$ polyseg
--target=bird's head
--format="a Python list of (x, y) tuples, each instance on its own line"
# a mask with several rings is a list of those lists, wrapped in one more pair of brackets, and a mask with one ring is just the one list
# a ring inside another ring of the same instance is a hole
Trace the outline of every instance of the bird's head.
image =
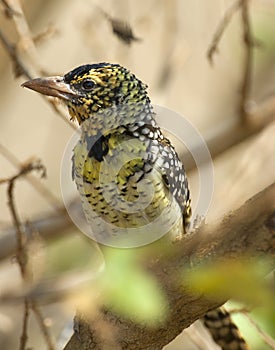
[(33, 79), (21, 85), (45, 95), (61, 98), (68, 107), (71, 117), (76, 118), (79, 124), (94, 115), (100, 113), (104, 113), (104, 110), (117, 108), (123, 106), (130, 106), (130, 110), (146, 104), (149, 100), (146, 90), (147, 86), (138, 79), (128, 70), (118, 64), (102, 63), (97, 64), (89, 64), (80, 66), (74, 69), (63, 76)]

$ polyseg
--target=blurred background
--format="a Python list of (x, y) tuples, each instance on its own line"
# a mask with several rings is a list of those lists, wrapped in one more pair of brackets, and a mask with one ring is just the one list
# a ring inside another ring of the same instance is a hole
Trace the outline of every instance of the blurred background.
[[(24, 0), (22, 5), (35, 45), (35, 51), (29, 37), (19, 36), (13, 19), (8, 16), (4, 1), (0, 3), (0, 29), (7, 39), (16, 46), (17, 52), (33, 77), (44, 75), (62, 75), (78, 65), (105, 61), (119, 63), (128, 68), (149, 86), (149, 94), (152, 102), (174, 110), (186, 118), (206, 137), (240, 121), (241, 89), (245, 67), (245, 49), (240, 11), (236, 11), (225, 31), (211, 65), (207, 57), (207, 51), (213, 38), (215, 30), (233, 1), (225, 0), (141, 0), (137, 1), (117, 0), (94, 1), (84, 0)], [(62, 203), (60, 187), (60, 166), (64, 150), (73, 130), (51, 107), (40, 95), (21, 88), (20, 84), (29, 79), (24, 76), (14, 77), (13, 65), (4, 45), (0, 46), (0, 178), (6, 178), (15, 174), (18, 169), (10, 161), (14, 156), (20, 163), (33, 156), (40, 158), (47, 169), (47, 178), (40, 181), (52, 194), (51, 201), (37, 191), (29, 181), (19, 180), (16, 184), (15, 200), (22, 221), (34, 219), (52, 211)], [(222, 152), (214, 158), (215, 186), (212, 202), (206, 221), (212, 222), (231, 210), (236, 209), (252, 196), (273, 182), (275, 177), (274, 141), (275, 123), (270, 122), (265, 128)], [(253, 34), (258, 43), (253, 50), (253, 59), (249, 92), (248, 107), (256, 108), (275, 94), (275, 0), (255, 0), (248, 3)], [(22, 319), (20, 306), (1, 303), (0, 308), (0, 347), (7, 350), (18, 348)], [(65, 310), (61, 302), (43, 307), (43, 312), (47, 322), (57, 337), (68, 320), (73, 319), (74, 309)], [(65, 231), (55, 233), (57, 238), (41, 245), (47, 245), (50, 252), (61, 251), (65, 255), (72, 254), (71, 250), (84, 238), (71, 226)], [(3, 253), (0, 263), (0, 288), (20, 288), (20, 276), (18, 267), (11, 258)], [(0, 187), (0, 243), (7, 235), (7, 229), (13, 225), (7, 202), (6, 187), (3, 183)], [(254, 349), (267, 349), (251, 325), (241, 318), (240, 325)], [(128, 43), (113, 32), (114, 19), (127, 22), (133, 32), (134, 39)], [(41, 338), (35, 320), (31, 318), (30, 345), (35, 349), (40, 349)], [(181, 336), (164, 349), (171, 350), (182, 349), (183, 340), (187, 349), (197, 349), (191, 341)], [(190, 168), (189, 175), (192, 194), (197, 195), (197, 171)], [(274, 324), (264, 324), (264, 320), (258, 319), (263, 328), (275, 334)], [(20, 1), (7, 1), (17, 9)]]

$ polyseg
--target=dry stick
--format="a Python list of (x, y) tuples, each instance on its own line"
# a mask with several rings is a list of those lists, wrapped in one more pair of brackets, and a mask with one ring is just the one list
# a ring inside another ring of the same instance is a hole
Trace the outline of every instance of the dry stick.
[(15, 76), (17, 77), (23, 75), (27, 78), (29, 79), (33, 79), (32, 78), (30, 74), (24, 64), (21, 60), (17, 54), (15, 46), (10, 43), (2, 32), (0, 30), (0, 39), (4, 47), (9, 55), (14, 67)]
[(207, 51), (207, 56), (211, 64), (213, 63), (213, 55), (217, 52), (219, 43), (226, 28), (235, 12), (241, 7), (243, 34), (244, 47), (245, 51), (244, 66), (243, 78), (242, 78), (240, 91), (241, 95), (240, 101), (239, 114), (242, 122), (247, 124), (248, 113), (247, 110), (247, 104), (250, 92), (251, 86), (252, 67), (253, 59), (253, 53), (254, 39), (252, 34), (251, 23), (249, 16), (249, 6), (248, 4), (249, 0), (238, 0), (232, 4), (232, 6), (227, 9), (224, 16), (220, 22), (216, 31), (214, 34), (212, 41)]
[(219, 23), (217, 28), (213, 36), (212, 42), (211, 43), (207, 51), (207, 56), (211, 64), (213, 64), (213, 56), (218, 50), (218, 46), (224, 32), (231, 19), (234, 14), (242, 4), (242, 0), (237, 0), (227, 9), (222, 19)]
[(42, 171), (42, 176), (46, 175), (45, 174), (45, 167), (38, 161), (36, 162), (28, 162), (22, 165), (21, 170), (14, 176), (7, 180), (8, 182), (7, 194), (8, 198), (8, 206), (10, 210), (12, 217), (14, 226), (16, 230), (17, 248), (17, 258), (22, 276), (24, 280), (28, 279), (26, 268), (27, 260), (24, 244), (25, 246), (25, 240), (24, 242), (25, 237), (19, 217), (15, 206), (14, 197), (13, 192), (14, 194), (14, 189), (15, 181), (19, 178), (34, 170)]
[[(10, 43), (0, 30), (0, 39), (3, 45), (10, 57), (13, 64), (15, 68), (16, 75), (24, 75), (28, 79), (32, 79), (32, 77), (25, 66), (17, 52), (16, 47)], [(59, 108), (59, 104), (54, 100), (43, 96), (50, 104), (62, 119), (74, 129), (76, 129), (76, 126), (68, 120), (67, 115), (63, 114)], [(40, 183), (35, 179), (35, 188), (39, 190), (39, 192), (46, 196), (56, 208), (57, 204), (55, 197), (53, 198), (52, 194)], [(8, 253), (9, 254), (13, 252), (16, 246), (13, 236), (4, 237), (5, 244), (3, 246), (3, 252), (5, 252), (5, 247), (8, 248), (4, 254)], [(64, 230), (64, 226), (67, 227), (70, 221), (65, 214), (64, 223), (61, 225)], [(22, 41), (22, 32), (18, 29), (22, 27), (26, 29), (26, 25), (20, 25), (22, 26), (17, 25), (18, 33)], [(20, 14), (21, 20), (26, 22), (21, 7), (20, 10)], [(64, 211), (64, 207), (59, 205), (58, 211)], [(13, 11), (13, 14), (18, 13), (18, 9)], [(7, 151), (3, 153), (7, 155)], [(10, 154), (9, 155), (9, 159), (11, 159)], [(17, 5), (19, 4), (17, 1)]]
[[(7, 39), (4, 34), (0, 31), (0, 40), (9, 55), (14, 66), (15, 76), (19, 76), (23, 75), (24, 76), (28, 79), (32, 79), (32, 77), (28, 71), (26, 67), (20, 58), (14, 45), (11, 44)], [(67, 124), (74, 130), (78, 127), (72, 122), (68, 120), (67, 114), (63, 113), (59, 107), (59, 102), (55, 99), (42, 95), (41, 95), (46, 101), (50, 103), (50, 104), (54, 110), (63, 120)]]
[[(94, 318), (110, 323), (113, 328), (119, 347), (115, 349), (140, 350), (160, 350), (197, 319), (202, 317), (206, 312), (219, 306), (224, 303), (226, 298), (210, 298), (202, 293), (195, 293), (190, 290), (188, 280), (183, 280), (183, 269), (192, 263), (191, 271), (198, 265), (212, 261), (220, 262), (233, 260), (245, 264), (243, 257), (248, 256), (252, 259), (262, 257), (275, 257), (275, 183), (250, 199), (241, 207), (223, 218), (222, 222), (216, 226), (205, 225), (191, 235), (180, 241), (175, 242), (173, 246), (173, 253), (161, 256), (157, 259), (154, 259), (148, 268), (148, 272), (152, 273), (157, 279), (168, 300), (170, 307), (168, 316), (164, 323), (154, 328), (139, 325), (129, 319), (127, 320), (105, 309)], [(100, 350), (104, 349), (104, 341), (98, 338), (92, 323), (87, 324), (83, 319), (79, 324), (79, 333), (74, 335), (66, 346), (65, 350)], [(269, 269), (274, 268), (269, 265)]]
[[(57, 210), (61, 210), (62, 204), (60, 200), (45, 186), (36, 178), (30, 174), (26, 175), (26, 179), (42, 196), (45, 199)], [(13, 165), (18, 169), (20, 169), (22, 165), (18, 159), (11, 151), (7, 149), (4, 145), (0, 144), (0, 153)], [(0, 179), (0, 183), (6, 181), (5, 179)]]
[[(22, 230), (20, 221), (17, 212), (14, 201), (13, 191), (14, 189), (15, 180), (19, 177), (28, 172), (32, 170), (32, 168), (25, 167), (25, 169), (22, 167), (21, 171), (16, 175), (9, 180), (7, 192), (8, 196), (8, 205), (10, 209), (13, 220), (14, 226), (16, 228), (17, 248), (17, 259), (19, 266), (21, 274), (24, 280), (27, 280), (28, 278), (26, 270), (27, 258), (24, 245), (24, 234)], [(26, 347), (28, 337), (27, 333), (29, 316), (29, 303), (26, 297), (24, 304), (24, 312), (22, 330), (20, 338), (19, 350), (24, 350)]]
[(241, 8), (243, 31), (243, 37), (245, 53), (244, 64), (244, 68), (243, 77), (241, 85), (241, 91), (240, 112), (240, 116), (242, 123), (247, 122), (247, 115), (248, 117), (247, 108), (247, 104), (251, 88), (252, 70), (253, 57), (253, 53), (254, 39), (252, 34), (251, 23), (249, 15), (249, 6), (248, 4), (249, 0), (241, 0)]
[(243, 307), (239, 308), (236, 308), (228, 310), (229, 311), (231, 315), (235, 313), (240, 314), (246, 317), (248, 320), (254, 327), (260, 335), (265, 343), (273, 349), (275, 349), (275, 340), (263, 330), (260, 326), (253, 318), (250, 314), (251, 313), (253, 309), (252, 307), (248, 308), (249, 307)]
[[(204, 132), (204, 139), (208, 147), (212, 157), (213, 158), (221, 154), (225, 151), (258, 133), (274, 121), (275, 111), (275, 96), (273, 96), (253, 107), (248, 114), (246, 126), (237, 118), (228, 118), (223, 120)], [(179, 155), (183, 162), (186, 170), (189, 171), (195, 169), (196, 165), (192, 156), (187, 151)], [(198, 150), (202, 145), (197, 144)]]
[(264, 331), (263, 330), (254, 320), (249, 314), (248, 312), (243, 312), (243, 314), (249, 321), (254, 327), (260, 335), (264, 342), (273, 349), (275, 349), (275, 340), (269, 335)]
[[(163, 30), (161, 36), (164, 43), (167, 43), (164, 45), (162, 45), (162, 51), (160, 55), (162, 58), (162, 65), (157, 84), (158, 87), (163, 89), (167, 84), (172, 77), (174, 72), (173, 70), (175, 65), (173, 63), (173, 52), (176, 46), (177, 42), (178, 22), (177, 23), (176, 18), (178, 11), (178, 2), (175, 0), (166, 1), (164, 0), (162, 6), (164, 9), (164, 22), (162, 26)], [(169, 30), (166, 29), (169, 28)]]
[(10, 6), (7, 2), (6, 0), (1, 0), (2, 5), (3, 5), (5, 10), (5, 14), (9, 17), (13, 16), (14, 15), (19, 15), (21, 14), (17, 12), (12, 8)]
[(30, 307), (27, 298), (26, 298), (24, 302), (24, 312), (22, 330), (20, 340), (19, 350), (24, 350), (26, 347), (27, 342), (28, 338), (27, 332), (28, 328), (29, 315), (29, 311)]
[[(17, 259), (22, 277), (24, 281), (30, 280), (30, 277), (26, 267), (28, 262), (28, 258), (25, 245), (26, 245), (26, 240), (15, 204), (14, 197), (14, 191), (15, 181), (19, 178), (34, 170), (41, 171), (43, 176), (45, 176), (45, 168), (40, 161), (33, 161), (24, 164), (19, 172), (8, 180), (7, 197), (8, 195), (8, 206), (10, 210), (13, 221), (14, 226), (16, 230), (17, 248)], [(29, 308), (31, 308), (37, 317), (43, 320), (43, 318), (38, 308), (36, 307), (35, 302), (30, 302), (26, 297), (24, 304), (24, 311), (22, 331), (20, 339), (20, 344), (19, 349), (22, 350), (26, 349), (27, 337), (27, 325), (29, 317)], [(42, 330), (44, 336), (48, 345), (48, 350), (54, 350), (54, 347), (48, 331), (45, 325), (40, 322), (40, 326)]]
[[(16, 30), (22, 43), (24, 43), (23, 49), (27, 51), (28, 55), (35, 64), (33, 65), (38, 68), (39, 75), (45, 74), (45, 70), (41, 68), (37, 62), (39, 61), (34, 42), (32, 37), (23, 11), (21, 7), (20, 1), (16, 0), (8, 0), (9, 5), (16, 11), (20, 13), (20, 15), (16, 15), (11, 16), (12, 19), (15, 25)], [(16, 46), (11, 44), (8, 40), (3, 33), (0, 32), (0, 38), (14, 65), (15, 69), (15, 73), (16, 77), (21, 75), (25, 76), (29, 80), (33, 78), (25, 66), (21, 59)], [(52, 107), (65, 122), (67, 124), (74, 130), (78, 127), (68, 119), (67, 114), (64, 114), (60, 108), (59, 109), (60, 104), (57, 100), (46, 96), (42, 96)]]
[(31, 306), (32, 310), (35, 315), (41, 331), (44, 337), (44, 338), (49, 350), (54, 350), (55, 348), (52, 341), (46, 325), (45, 325), (43, 317), (41, 312), (37, 305), (34, 301), (32, 301)]
[(228, 309), (226, 310), (230, 312), (231, 316), (233, 314), (238, 314), (251, 313), (253, 309), (252, 307), (240, 307), (238, 308), (233, 308), (231, 309), (230, 307), (229, 311)]
[(37, 52), (36, 47), (33, 41), (32, 34), (29, 27), (25, 17), (21, 2), (20, 0), (6, 0), (10, 8), (19, 13), (19, 16), (12, 16), (11, 18), (14, 24), (15, 29), (19, 37), (19, 40), (17, 46), (17, 50), (20, 49), (27, 53), (28, 57), (32, 64), (38, 72), (43, 72), (43, 70), (39, 63), (40, 61), (39, 56)]
[(58, 33), (58, 31), (56, 27), (52, 24), (49, 24), (48, 27), (41, 32), (34, 36), (33, 35), (33, 40), (35, 44), (38, 44), (42, 42), (47, 39), (51, 38), (54, 35)]

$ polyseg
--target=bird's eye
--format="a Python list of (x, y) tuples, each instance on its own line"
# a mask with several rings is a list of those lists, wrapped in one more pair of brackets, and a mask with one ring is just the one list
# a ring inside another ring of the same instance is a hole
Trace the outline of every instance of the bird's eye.
[(82, 88), (87, 91), (91, 91), (94, 88), (95, 84), (92, 80), (84, 80), (82, 83)]

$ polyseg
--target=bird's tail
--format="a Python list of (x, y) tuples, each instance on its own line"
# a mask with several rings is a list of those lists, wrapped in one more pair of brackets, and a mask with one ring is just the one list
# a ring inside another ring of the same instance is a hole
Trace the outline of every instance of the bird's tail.
[(250, 350), (247, 344), (241, 335), (237, 327), (231, 318), (230, 313), (226, 309), (222, 307), (223, 308), (219, 308), (209, 311), (202, 319), (204, 324), (210, 333), (215, 342), (220, 346), (222, 350)]

